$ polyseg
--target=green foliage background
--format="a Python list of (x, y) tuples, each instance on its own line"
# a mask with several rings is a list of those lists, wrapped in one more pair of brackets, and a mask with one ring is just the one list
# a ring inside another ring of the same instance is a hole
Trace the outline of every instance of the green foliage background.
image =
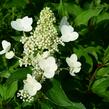
[[(39, 12), (46, 6), (50, 7), (53, 11), (56, 17), (57, 21), (57, 30), (60, 21), (63, 16), (68, 16), (70, 23), (80, 35), (78, 39), (74, 42), (66, 43), (66, 47), (59, 47), (60, 51), (60, 54), (56, 54), (61, 60), (61, 66), (64, 67), (66, 66), (65, 59), (64, 61), (63, 57), (69, 57), (72, 53), (76, 53), (79, 57), (79, 59), (82, 64), (82, 69), (79, 74), (75, 77), (71, 77), (68, 71), (62, 70), (59, 75), (56, 75), (54, 79), (50, 80), (46, 80), (46, 81), (43, 85), (42, 93), (38, 94), (41, 96), (37, 100), (37, 95), (35, 101), (31, 103), (24, 103), (16, 97), (17, 90), (22, 88), (22, 80), (26, 78), (27, 73), (32, 73), (31, 68), (19, 68), (19, 64), (17, 59), (7, 60), (6, 61), (5, 57), (0, 55), (0, 109), (86, 109), (109, 109), (109, 1), (107, 0), (49, 0), (0, 0), (0, 43), (4, 39), (9, 41), (12, 43), (12, 47), (15, 49), (17, 57), (18, 55), (19, 57), (23, 50), (22, 46), (19, 40), (23, 32), (18, 32), (12, 29), (10, 23), (13, 20), (26, 16), (32, 17), (34, 20), (33, 27), (35, 27), (39, 16)], [(2, 50), (1, 44), (0, 49)]]

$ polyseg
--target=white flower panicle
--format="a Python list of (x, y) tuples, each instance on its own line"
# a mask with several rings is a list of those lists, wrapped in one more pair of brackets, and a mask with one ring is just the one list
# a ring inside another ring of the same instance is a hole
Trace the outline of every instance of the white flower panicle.
[(6, 54), (5, 55), (5, 57), (8, 59), (12, 59), (14, 56), (15, 55), (13, 51), (10, 51), (11, 47), (11, 43), (5, 40), (2, 41), (2, 46), (3, 50), (1, 52), (0, 50), (0, 55)]
[[(36, 27), (34, 32), (32, 33), (30, 37), (23, 36), (21, 39), (22, 44), (24, 45), (23, 58), (19, 60), (20, 66), (24, 65), (26, 66), (31, 65), (33, 68), (34, 75), (36, 72), (36, 78), (41, 76), (41, 75), (45, 74), (40, 67), (39, 65), (38, 67), (38, 59), (39, 57), (37, 56), (42, 56), (44, 51), (46, 50), (47, 51), (52, 55), (55, 51), (58, 51), (58, 45), (61, 44), (62, 44), (62, 42), (60, 38), (58, 38), (58, 34), (56, 29), (54, 25), (54, 24), (56, 21), (56, 20), (53, 13), (50, 9), (51, 8), (46, 7), (40, 12), (40, 16), (39, 19), (37, 23), (37, 27)], [(55, 72), (53, 70), (52, 74)], [(54, 75), (50, 76), (52, 77)], [(47, 77), (46, 75), (45, 77)]]
[(65, 42), (75, 41), (79, 36), (79, 34), (73, 30), (75, 29), (70, 25), (69, 24), (67, 20), (67, 19), (66, 15), (65, 17), (63, 17), (60, 23), (60, 26), (59, 27), (62, 35), (61, 38), (62, 41)]
[(75, 73), (78, 73), (81, 69), (81, 64), (78, 60), (77, 62), (77, 55), (76, 54), (72, 54), (69, 59), (69, 57), (66, 58), (66, 61), (68, 65), (70, 68), (70, 74), (73, 76), (75, 76)]
[(32, 30), (32, 26), (31, 26), (33, 21), (31, 17), (30, 19), (28, 16), (26, 16), (21, 19), (17, 19), (16, 21), (12, 21), (11, 24), (12, 28), (18, 31), (21, 31), (28, 32)]
[(57, 51), (58, 50), (57, 46), (60, 42), (59, 37), (58, 39), (58, 34), (56, 28), (55, 28), (53, 23), (55, 23), (55, 19), (54, 15), (50, 9), (50, 8), (47, 7), (43, 9), (40, 14), (40, 18), (37, 23), (37, 26), (33, 35), (33, 38), (34, 36), (36, 42), (36, 46), (38, 49), (42, 49), (42, 50), (46, 49), (54, 51)]

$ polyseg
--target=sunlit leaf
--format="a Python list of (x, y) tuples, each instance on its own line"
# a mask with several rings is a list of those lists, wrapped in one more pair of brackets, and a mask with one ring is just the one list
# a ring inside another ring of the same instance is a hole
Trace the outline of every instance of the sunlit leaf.
[(109, 63), (109, 45), (105, 51), (103, 59), (103, 63), (105, 63), (105, 65), (108, 61)]
[(103, 78), (96, 80), (92, 86), (92, 91), (98, 95), (104, 98), (105, 99), (109, 100), (109, 89), (108, 91), (109, 85), (109, 77), (107, 78)]
[(7, 99), (12, 99), (10, 98), (14, 97), (15, 94), (17, 90), (18, 87), (17, 84), (18, 86), (17, 81), (15, 81), (11, 84), (9, 84), (11, 85), (7, 87), (7, 91), (6, 95), (5, 95)]
[(96, 76), (100, 78), (101, 77), (109, 77), (109, 67), (104, 67), (100, 68), (96, 73)]
[(97, 9), (92, 9), (86, 10), (76, 17), (75, 20), (74, 20), (76, 25), (79, 26), (83, 24), (83, 25), (87, 25), (88, 21), (91, 17), (99, 15), (99, 14), (102, 10), (102, 7), (101, 9), (99, 8), (95, 8)]

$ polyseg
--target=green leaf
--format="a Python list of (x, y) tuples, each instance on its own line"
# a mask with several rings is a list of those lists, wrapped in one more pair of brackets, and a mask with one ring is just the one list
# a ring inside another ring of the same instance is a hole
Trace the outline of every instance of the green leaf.
[(68, 16), (68, 13), (63, 2), (61, 1), (63, 0), (60, 0), (60, 5), (59, 3), (57, 10), (58, 8), (58, 11), (59, 15), (64, 16)]
[(59, 14), (59, 15), (64, 16), (68, 16), (69, 14), (75, 16), (76, 16), (83, 12), (82, 8), (79, 8), (81, 7), (77, 5), (72, 3), (62, 2), (61, 0), (60, 4), (54, 4), (54, 8), (56, 8), (58, 10)]
[(18, 42), (20, 42), (21, 36), (11, 36), (11, 38)]
[(84, 9), (80, 8), (81, 7), (77, 5), (72, 3), (64, 3), (65, 7), (65, 8), (69, 14), (76, 16), (77, 16), (83, 12), (83, 10)]
[(18, 88), (17, 84), (18, 86), (18, 82), (16, 81), (15, 80), (12, 84), (7, 87), (7, 89), (6, 98), (9, 99), (13, 98)]
[(43, 101), (40, 102), (41, 108), (42, 109), (52, 109), (54, 108), (50, 105), (50, 101), (49, 103), (46, 99), (45, 101), (41, 102)]
[(108, 91), (109, 85), (109, 77), (107, 78), (102, 78), (97, 80), (93, 83), (92, 88), (91, 88), (93, 92), (102, 97), (104, 97), (105, 100), (106, 98), (109, 102), (109, 89)]
[(96, 72), (96, 76), (99, 77), (109, 77), (109, 67), (104, 67), (100, 69)]
[[(74, 48), (74, 52), (77, 54), (78, 57), (80, 57), (82, 61), (85, 63), (82, 65), (84, 69), (85, 68), (85, 70), (86, 72), (91, 72), (93, 68), (93, 61), (90, 55), (88, 53), (88, 51), (84, 48), (82, 46), (78, 46), (77, 48)], [(79, 49), (78, 48), (79, 48)]]
[(0, 85), (0, 95), (2, 100), (7, 100), (6, 97), (7, 91), (6, 93), (7, 89), (7, 86), (3, 85)]
[(94, 16), (98, 16), (102, 9), (103, 8), (96, 8), (94, 9), (90, 9), (86, 10), (76, 17), (74, 21), (77, 26), (83, 25), (87, 25), (88, 22), (90, 18)]
[(9, 8), (14, 7), (21, 8), (25, 6), (28, 2), (28, 0), (11, 0), (7, 2), (5, 7)]
[(2, 99), (4, 96), (4, 90), (2, 89), (4, 89), (2, 85), (0, 83), (0, 95)]
[(52, 87), (48, 90), (47, 90), (46, 94), (47, 96), (50, 100), (51, 101), (55, 104), (59, 106), (65, 107), (67, 109), (84, 109), (86, 108), (82, 105), (84, 104), (72, 102), (68, 99), (63, 90), (60, 83), (58, 83), (60, 82), (55, 79), (53, 79), (52, 82)]
[(95, 58), (97, 61), (99, 59), (98, 55), (102, 53), (100, 52), (104, 49), (100, 46), (89, 46), (85, 48), (85, 50), (88, 54), (92, 54)]
[(108, 61), (109, 63), (109, 45), (105, 51), (103, 59), (103, 63), (105, 63), (105, 65)]
[(103, 13), (97, 16), (97, 23), (101, 23), (100, 22), (105, 20), (109, 20), (109, 13), (105, 12), (106, 13)]
[(9, 78), (8, 77), (7, 83), (13, 82), (13, 81), (25, 79), (27, 74), (30, 73), (32, 73), (32, 70), (28, 67), (26, 68), (19, 68), (13, 72)]
[(21, 109), (21, 107), (15, 107), (15, 109)]

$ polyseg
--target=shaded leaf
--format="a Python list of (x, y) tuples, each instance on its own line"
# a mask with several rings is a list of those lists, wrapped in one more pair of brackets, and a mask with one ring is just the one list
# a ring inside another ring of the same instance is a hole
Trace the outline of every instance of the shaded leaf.
[(54, 103), (57, 105), (65, 107), (67, 109), (72, 109), (70, 108), (75, 109), (84, 109), (86, 108), (82, 105), (84, 104), (72, 102), (68, 99), (63, 90), (59, 82), (59, 80), (58, 82), (55, 78), (52, 82), (52, 88), (49, 89), (46, 93), (47, 97)]
[(32, 73), (32, 70), (28, 67), (26, 68), (19, 68), (13, 72), (9, 78), (8, 77), (7, 83), (9, 83), (17, 80), (21, 80), (25, 79), (27, 74), (30, 73)]
[(10, 8), (13, 7), (21, 8), (25, 6), (28, 2), (28, 0), (10, 0), (6, 3), (6, 7)]
[(41, 101), (40, 103), (41, 105), (41, 109), (53, 109), (53, 108), (47, 100), (43, 101), (44, 102)]
[(86, 72), (91, 72), (93, 68), (93, 61), (91, 57), (88, 53), (88, 51), (84, 48), (80, 46), (79, 45), (79, 50), (78, 48), (74, 48), (74, 52), (76, 53), (79, 58), (81, 58), (81, 61), (85, 64), (81, 65), (85, 68)]

